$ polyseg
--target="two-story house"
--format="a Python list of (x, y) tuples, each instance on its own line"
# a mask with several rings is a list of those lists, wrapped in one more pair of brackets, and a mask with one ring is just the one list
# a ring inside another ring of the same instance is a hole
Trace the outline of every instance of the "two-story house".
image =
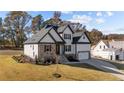
[[(90, 41), (86, 33), (87, 32), (74, 32), (72, 28), (68, 25), (64, 25), (66, 26), (59, 26), (61, 27), (53, 26), (47, 26), (42, 29), (41, 30), (26, 41), (25, 40), (24, 47), (24, 55), (25, 55), (35, 60), (36, 59), (45, 60), (54, 58), (54, 59), (58, 60), (62, 59), (66, 59), (66, 56), (71, 56), (76, 59), (78, 60), (89, 59), (90, 57)], [(63, 63), (62, 61), (61, 63)]]

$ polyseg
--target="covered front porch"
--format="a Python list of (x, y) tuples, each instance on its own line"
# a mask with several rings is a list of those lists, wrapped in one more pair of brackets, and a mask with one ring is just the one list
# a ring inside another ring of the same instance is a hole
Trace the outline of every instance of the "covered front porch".
[(43, 62), (49, 62), (56, 63), (60, 61), (59, 56), (63, 55), (64, 53), (64, 45), (62, 44), (39, 44), (38, 47), (38, 59), (42, 61)]

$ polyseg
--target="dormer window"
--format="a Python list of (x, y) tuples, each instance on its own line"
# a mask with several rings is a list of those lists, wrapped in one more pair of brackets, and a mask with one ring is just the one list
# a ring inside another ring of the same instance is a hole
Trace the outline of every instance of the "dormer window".
[(83, 39), (85, 39), (85, 36), (83, 36)]
[(64, 39), (70, 39), (71, 41), (71, 34), (64, 34)]

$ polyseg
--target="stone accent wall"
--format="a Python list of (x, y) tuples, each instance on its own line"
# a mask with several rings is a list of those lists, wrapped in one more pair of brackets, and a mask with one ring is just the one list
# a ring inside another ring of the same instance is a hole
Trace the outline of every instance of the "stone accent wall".
[(57, 62), (58, 60), (58, 58), (56, 52), (56, 44), (51, 44), (51, 51), (45, 52), (44, 51), (44, 45), (50, 45), (48, 44), (39, 44), (38, 49), (39, 53), (38, 54), (39, 61), (40, 60), (44, 61), (46, 57), (51, 57), (55, 59)]

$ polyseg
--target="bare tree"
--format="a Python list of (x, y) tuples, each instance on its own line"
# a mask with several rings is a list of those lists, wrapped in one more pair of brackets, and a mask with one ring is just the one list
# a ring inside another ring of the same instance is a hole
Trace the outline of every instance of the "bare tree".
[(12, 37), (11, 38), (12, 42), (14, 42), (15, 46), (18, 47), (23, 47), (23, 43), (26, 37), (24, 30), (27, 25), (29, 22), (31, 18), (31, 17), (27, 12), (23, 11), (12, 11), (8, 13), (4, 21), (4, 24), (8, 33), (8, 36)]
[(59, 19), (61, 15), (61, 12), (59, 11), (55, 11), (53, 15), (54, 18)]

